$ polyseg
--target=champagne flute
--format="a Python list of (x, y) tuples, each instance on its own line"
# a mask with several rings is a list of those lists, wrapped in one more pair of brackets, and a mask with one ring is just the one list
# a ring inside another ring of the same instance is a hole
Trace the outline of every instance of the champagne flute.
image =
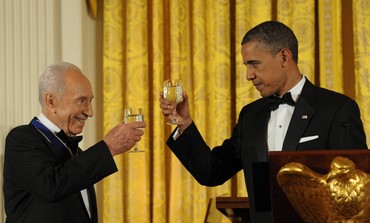
[(164, 87), (163, 91), (164, 95), (164, 98), (169, 101), (174, 108), (173, 110), (173, 114), (174, 118), (170, 121), (166, 123), (168, 124), (173, 125), (183, 124), (183, 122), (177, 119), (176, 116), (177, 115), (176, 108), (177, 104), (181, 102), (183, 98), (182, 97), (183, 88), (182, 87), (182, 83), (180, 79), (175, 79), (177, 80), (165, 80), (164, 83)]
[[(133, 113), (131, 108), (125, 108), (124, 111), (124, 123), (136, 122), (140, 122), (144, 121), (144, 117), (143, 110), (142, 108), (139, 108), (136, 113)], [(135, 144), (133, 149), (128, 152), (145, 152), (137, 147), (137, 144)]]

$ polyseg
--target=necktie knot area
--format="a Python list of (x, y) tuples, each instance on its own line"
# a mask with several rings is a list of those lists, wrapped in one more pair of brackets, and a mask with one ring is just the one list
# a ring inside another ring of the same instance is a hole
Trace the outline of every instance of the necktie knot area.
[(270, 102), (269, 106), (270, 110), (274, 111), (275, 110), (279, 107), (280, 104), (287, 104), (293, 106), (295, 106), (295, 102), (292, 97), (290, 92), (287, 92), (287, 93), (283, 95), (283, 97), (270, 96), (269, 98), (268, 98)]
[(56, 134), (68, 147), (72, 150), (73, 154), (76, 154), (78, 148), (78, 144), (82, 139), (83, 138), (82, 136), (78, 136), (72, 137), (67, 136), (63, 130), (62, 130)]

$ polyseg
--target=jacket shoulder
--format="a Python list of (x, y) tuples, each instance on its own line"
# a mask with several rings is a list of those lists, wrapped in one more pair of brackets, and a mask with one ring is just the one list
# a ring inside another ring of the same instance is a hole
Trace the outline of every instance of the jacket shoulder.
[(10, 130), (6, 137), (6, 141), (7, 143), (17, 141), (21, 142), (22, 141), (26, 140), (30, 140), (30, 138), (34, 141), (38, 139), (42, 140), (42, 136), (34, 126), (30, 124), (26, 125), (23, 125), (17, 126)]
[(357, 102), (348, 96), (341, 93), (337, 92), (327, 89), (319, 87), (316, 87), (316, 92), (317, 100), (318, 104), (323, 105), (329, 106), (333, 106), (335, 107), (340, 106), (343, 104), (348, 104), (353, 106), (358, 107)]
[(30, 124), (26, 125), (20, 125), (15, 127), (10, 130), (7, 136), (11, 136), (15, 134), (22, 134), (20, 135), (26, 134), (35, 133), (37, 130)]

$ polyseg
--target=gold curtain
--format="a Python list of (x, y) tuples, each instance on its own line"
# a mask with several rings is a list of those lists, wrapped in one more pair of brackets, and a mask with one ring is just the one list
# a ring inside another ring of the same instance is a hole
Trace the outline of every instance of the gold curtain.
[[(366, 133), (370, 133), (370, 75), (370, 0), (353, 0), (353, 31), (354, 59), (353, 57), (354, 65), (354, 71), (352, 70), (350, 74), (354, 73), (354, 77), (355, 81), (354, 85), (356, 90), (356, 94), (355, 97), (358, 102), (361, 109), (364, 124)], [(367, 134), (367, 141), (369, 146), (370, 134)]]
[[(245, 69), (240, 57), (240, 42), (246, 31), (261, 22), (272, 19), (282, 21), (293, 29), (299, 41), (299, 65), (303, 74), (318, 85), (347, 94), (359, 102), (366, 131), (369, 132), (369, 103), (370, 29), (370, 0), (343, 1), (344, 7), (339, 0), (316, 1), (312, 0), (264, 0), (258, 1), (227, 0), (104, 0), (103, 6), (104, 42), (103, 69), (104, 133), (123, 119), (123, 107), (143, 107), (148, 126), (145, 130), (145, 134), (138, 146), (146, 152), (142, 153), (128, 153), (115, 157), (119, 172), (103, 180), (98, 186), (98, 190), (101, 195), (100, 223), (147, 222), (161, 223), (166, 222), (203, 222), (206, 212), (209, 199), (218, 196), (247, 196), (243, 175), (240, 173), (230, 181), (221, 186), (210, 188), (199, 185), (167, 148), (165, 142), (173, 128), (164, 124), (158, 101), (163, 80), (170, 78), (181, 78), (190, 99), (191, 114), (206, 142), (212, 147), (222, 143), (223, 139), (229, 137), (240, 110), (244, 105), (260, 97), (258, 93), (245, 77)], [(343, 17), (352, 14), (350, 27), (343, 22)], [(352, 47), (348, 48), (348, 41), (352, 42)], [(341, 41), (350, 35), (351, 39)], [(230, 222), (226, 218), (221, 222)]]

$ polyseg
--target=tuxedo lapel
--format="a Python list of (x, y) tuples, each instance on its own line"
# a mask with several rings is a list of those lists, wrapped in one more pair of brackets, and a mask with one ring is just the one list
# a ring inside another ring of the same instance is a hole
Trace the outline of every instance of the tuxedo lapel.
[(45, 141), (48, 146), (48, 147), (58, 162), (62, 162), (63, 163), (68, 159), (71, 157), (71, 156), (63, 143), (48, 129), (40, 122), (39, 122), (37, 118), (35, 118), (31, 121), (30, 125), (34, 126), (38, 132), (42, 135), (43, 140)]
[(282, 149), (283, 151), (296, 150), (298, 146), (300, 140), (311, 119), (315, 112), (315, 110), (311, 105), (316, 101), (315, 86), (310, 82), (306, 78), (306, 82), (302, 90), (302, 92), (296, 104), (285, 138)]

